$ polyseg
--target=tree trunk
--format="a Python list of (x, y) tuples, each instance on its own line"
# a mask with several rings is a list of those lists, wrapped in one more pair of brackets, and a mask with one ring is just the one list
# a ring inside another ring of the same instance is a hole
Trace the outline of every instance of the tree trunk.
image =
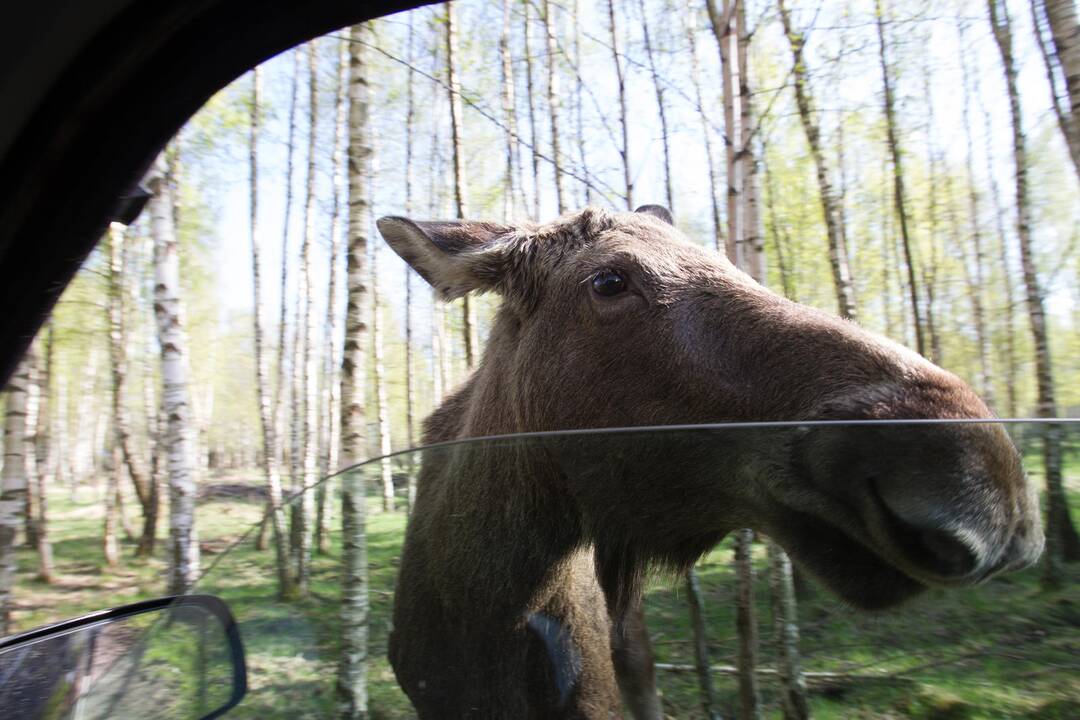
[(290, 597), (292, 593), (285, 520), (282, 505), (282, 490), (276, 443), (276, 430), (271, 412), (271, 393), (269, 385), (266, 350), (264, 346), (264, 306), (261, 296), (261, 268), (260, 263), (261, 241), (258, 224), (258, 146), (262, 106), (261, 97), (261, 71), (257, 65), (252, 76), (249, 147), (249, 184), (253, 291), (253, 327), (257, 399), (263, 451), (263, 470), (268, 496), (268, 511), (273, 529), (276, 568), (278, 579), (278, 595), (283, 598)]
[(348, 58), (347, 40), (338, 40), (338, 62), (335, 91), (334, 136), (332, 148), (332, 208), (331, 212), (327, 304), (324, 335), (323, 397), (321, 404), (323, 415), (323, 438), (321, 459), (320, 482), (316, 498), (315, 546), (320, 555), (329, 552), (329, 525), (332, 505), (327, 504), (328, 477), (338, 469), (340, 448), (340, 387), (338, 373), (339, 366), (337, 348), (339, 306), (338, 297), (340, 258), (342, 244), (340, 239), (341, 201), (344, 195), (342, 173), (346, 123), (346, 105)]
[(627, 95), (622, 55), (621, 55), (614, 0), (607, 0), (607, 4), (612, 58), (616, 75), (619, 106), (619, 117), (621, 132), (621, 145), (618, 150), (620, 155), (623, 173), (625, 191), (624, 198), (628, 210), (634, 209), (633, 196), (633, 181), (629, 155), (629, 141)]
[[(149, 457), (148, 481), (150, 486), (150, 510), (155, 527), (155, 544), (157, 533), (156, 529), (159, 521), (162, 492), (165, 485), (163, 428), (165, 424), (163, 416), (163, 401), (155, 392), (159, 382), (155, 376), (153, 358), (156, 351), (156, 312), (152, 303), (143, 303), (146, 307), (143, 322), (144, 332), (141, 339), (145, 358), (142, 369), (143, 393), (143, 412), (147, 430), (146, 453)], [(143, 283), (153, 285), (155, 244), (151, 233), (140, 245), (140, 255), (144, 276)]]
[(913, 326), (915, 331), (916, 347), (919, 354), (926, 356), (927, 350), (924, 339), (923, 323), (919, 304), (914, 259), (907, 212), (902, 157), (899, 141), (891, 75), (887, 59), (887, 51), (884, 30), (884, 9), (881, 0), (875, 0), (875, 14), (877, 34), (879, 45), (879, 60), (883, 78), (884, 98), (884, 114), (886, 122), (887, 142), (893, 170), (894, 209), (899, 221), (902, 247), (904, 253)]
[[(514, 191), (516, 183), (516, 113), (513, 99), (514, 77), (509, 51), (510, 18), (511, 0), (504, 0), (503, 33), (500, 40), (500, 51), (502, 60), (504, 113), (507, 123), (507, 162), (505, 186), (509, 199), (504, 205), (507, 220), (512, 215)], [(413, 346), (414, 342), (413, 293), (414, 269), (406, 266), (405, 331), (406, 441), (408, 447), (413, 449), (415, 441), (416, 392), (414, 370)], [(414, 137), (416, 112), (414, 93), (414, 74), (412, 69), (414, 38), (413, 15), (409, 16), (407, 57), (410, 64), (406, 84), (405, 182), (405, 212), (408, 217), (413, 215), (414, 167)], [(407, 455), (407, 521), (410, 516), (416, 500), (416, 471), (414, 454)]]
[(125, 299), (128, 294), (128, 263), (129, 254), (124, 226), (114, 223), (108, 232), (109, 271), (108, 276), (108, 293), (109, 352), (112, 370), (112, 426), (116, 444), (129, 474), (142, 510), (143, 525), (136, 552), (137, 556), (144, 557), (152, 554), (156, 535), (156, 513), (152, 512), (150, 484), (144, 469), (137, 460), (131, 434), (127, 392), (127, 378), (129, 346), (126, 318)]
[(712, 214), (714, 249), (719, 253), (725, 245), (719, 199), (716, 192), (719, 182), (712, 145), (712, 133), (710, 121), (704, 108), (699, 66), (699, 59), (696, 40), (697, 27), (696, 22), (696, 14), (690, 13), (690, 20), (686, 30), (691, 56), (691, 78), (694, 88), (694, 98), (701, 127), (708, 169), (709, 187)]
[(48, 535), (47, 491), (56, 484), (56, 455), (52, 439), (54, 426), (55, 406), (52, 395), (55, 341), (53, 320), (50, 316), (45, 329), (43, 366), (39, 370), (37, 381), (39, 392), (38, 418), (34, 440), (36, 459), (36, 478), (38, 502), (37, 506), (36, 541), (38, 560), (37, 579), (48, 584), (53, 582), (54, 569), (52, 545)]
[(9, 381), (6, 390), (7, 394), (4, 435), (4, 459), (2, 481), (0, 488), (0, 638), (11, 633), (12, 596), (17, 569), (16, 539), (25, 507), (26, 490), (28, 482), (26, 462), (26, 402), (29, 380), (30, 358), (24, 357)]
[(754, 116), (748, 61), (747, 57), (751, 34), (748, 30), (745, 15), (746, 2), (738, 1), (735, 6), (738, 74), (739, 83), (738, 94), (741, 119), (740, 123), (739, 160), (741, 167), (741, 193), (744, 197), (742, 253), (748, 273), (760, 283), (765, 284), (763, 225), (760, 197), (760, 164), (753, 148), (753, 141), (758, 129), (758, 124)]
[(982, 398), (992, 410), (998, 409), (995, 399), (990, 358), (992, 349), (986, 321), (984, 298), (986, 258), (984, 248), (979, 198), (974, 167), (975, 150), (971, 117), (971, 100), (970, 71), (964, 22), (958, 19), (959, 56), (963, 87), (962, 119), (966, 144), (965, 167), (967, 178), (967, 198), (974, 265), (968, 274), (968, 287), (976, 335), (979, 375), (978, 385)]
[(820, 198), (826, 226), (829, 254), (834, 285), (837, 295), (838, 309), (841, 316), (853, 320), (858, 319), (846, 248), (844, 247), (841, 209), (831, 184), (829, 171), (821, 143), (821, 134), (808, 81), (808, 75), (803, 54), (805, 43), (804, 36), (793, 29), (789, 12), (783, 0), (777, 1), (785, 33), (791, 47), (793, 58), (793, 68), (792, 72), (797, 108), (815, 166)]
[(737, 657), (740, 716), (743, 720), (753, 720), (761, 717), (761, 702), (756, 678), (757, 626), (754, 599), (754, 572), (752, 558), (753, 531), (748, 528), (735, 532), (735, 563), (737, 578), (736, 626), (738, 641), (738, 653)]
[[(641, 16), (644, 45), (649, 70), (657, 103), (658, 114), (660, 122), (663, 157), (664, 183), (667, 208), (674, 215), (675, 211), (671, 167), (670, 133), (669, 129), (666, 104), (664, 96), (664, 88), (658, 73), (653, 45), (646, 8), (645, 0), (638, 0), (639, 9)], [(697, 77), (693, 82), (698, 83)]]
[[(278, 330), (277, 357), (275, 370), (276, 379), (272, 412), (275, 424), (275, 437), (278, 441), (280, 457), (284, 460), (285, 444), (285, 409), (290, 404), (287, 398), (288, 387), (292, 384), (286, 382), (286, 355), (288, 295), (287, 291), (290, 221), (293, 202), (293, 180), (297, 101), (302, 51), (302, 47), (297, 47), (293, 53), (292, 79), (288, 115), (288, 134), (286, 150), (286, 170), (280, 282), (280, 306)], [(290, 468), (293, 463), (290, 456)]]
[(199, 548), (195, 520), (196, 483), (193, 465), (194, 447), (190, 413), (187, 340), (184, 328), (184, 314), (180, 291), (180, 272), (179, 251), (173, 223), (173, 208), (161, 158), (147, 179), (152, 195), (150, 200), (151, 230), (155, 245), (155, 267), (154, 302), (160, 347), (164, 413), (167, 420), (165, 439), (170, 497), (170, 552), (168, 591), (172, 594), (186, 594), (190, 591), (199, 573)]
[[(501, 75), (501, 94), (503, 117), (505, 128), (505, 165), (503, 209), (503, 219), (508, 222), (515, 216), (515, 200), (517, 196), (518, 174), (517, 132), (516, 115), (515, 80), (511, 50), (511, 25), (513, 0), (503, 0), (503, 15), (499, 43)], [(406, 206), (411, 205), (411, 158), (412, 124), (414, 120), (413, 89), (413, 76), (410, 69), (407, 82), (406, 195)], [(409, 61), (411, 62), (412, 43), (413, 39), (412, 26), (410, 18), (409, 33)], [(412, 445), (412, 437), (410, 429), (409, 438), (410, 448)]]
[(575, 67), (574, 109), (576, 142), (581, 173), (581, 181), (583, 196), (583, 204), (587, 206), (592, 203), (591, 188), (586, 153), (583, 113), (583, 87), (584, 83), (581, 73), (581, 30), (579, 22), (579, 0), (573, 0), (570, 10), (571, 12), (570, 23), (573, 28), (573, 60)]
[[(1075, 171), (1080, 179), (1080, 25), (1078, 21), (1075, 0), (1032, 0), (1031, 7), (1034, 33), (1043, 59), (1052, 96), (1052, 103), (1056, 118), (1069, 150)], [(1049, 28), (1054, 50), (1051, 54), (1042, 31), (1044, 17)], [(1059, 71), (1065, 85), (1065, 99), (1059, 89)]]
[(774, 634), (777, 645), (777, 667), (781, 682), (783, 715), (786, 720), (804, 720), (810, 717), (805, 679), (801, 671), (798, 648), (799, 636), (792, 565), (786, 553), (777, 545), (769, 539), (767, 546), (770, 574), (771, 597)]
[[(347, 273), (347, 304), (341, 378), (342, 417), (342, 461), (349, 466), (364, 459), (366, 443), (365, 396), (368, 299), (366, 264), (368, 233), (372, 222), (368, 188), (372, 154), (369, 115), (371, 97), (367, 45), (372, 40), (370, 24), (357, 24), (350, 29), (348, 182), (349, 190)], [(363, 471), (352, 471), (342, 475), (342, 585), (341, 646), (336, 685), (337, 716), (343, 720), (359, 720), (368, 716), (367, 690), (368, 584), (366, 530), (366, 484)]]
[[(940, 213), (939, 186), (941, 174), (939, 153), (936, 148), (934, 108), (930, 84), (930, 70), (926, 56), (923, 56), (922, 68), (923, 92), (926, 104), (926, 121), (928, 181), (927, 216), (928, 233), (926, 245), (928, 246), (929, 257), (921, 263), (921, 277), (925, 300), (925, 326), (931, 362), (945, 367), (941, 337), (936, 322), (936, 305), (938, 294), (938, 283), (941, 260), (939, 251)], [(946, 196), (950, 201), (951, 208), (951, 194)], [(946, 182), (950, 178), (946, 174)]]
[(736, 107), (739, 103), (737, 74), (739, 68), (733, 63), (738, 51), (738, 34), (735, 27), (735, 19), (731, 0), (724, 0), (723, 11), (717, 9), (715, 0), (707, 0), (706, 6), (711, 26), (720, 54), (722, 79), (727, 183), (727, 234), (725, 248), (728, 259), (740, 266), (740, 249), (743, 238), (743, 205), (739, 196), (742, 189), (742, 164), (736, 147), (741, 141), (742, 134), (738, 126), (742, 118)]
[[(447, 83), (450, 106), (454, 199), (457, 219), (465, 219), (467, 214), (465, 169), (462, 142), (462, 115), (460, 91), (457, 78), (457, 44), (456, 12), (453, 3), (446, 3), (445, 8), (445, 28)], [(467, 294), (462, 300), (463, 335), (466, 365), (469, 371), (475, 369), (479, 354), (477, 322), (474, 298)]]
[(317, 434), (319, 401), (318, 390), (318, 357), (314, 347), (316, 324), (312, 262), (315, 240), (315, 186), (318, 115), (318, 66), (316, 41), (312, 40), (307, 45), (309, 80), (309, 134), (307, 175), (305, 188), (304, 231), (301, 252), (301, 273), (298, 291), (298, 301), (303, 308), (302, 322), (303, 330), (300, 335), (303, 408), (300, 426), (301, 433), (301, 478), (299, 502), (293, 504), (298, 508), (297, 525), (298, 542), (295, 556), (296, 580), (299, 593), (304, 596), (309, 592), (315, 512), (315, 487), (318, 482), (318, 463)]
[(122, 454), (118, 445), (114, 445), (111, 455), (111, 464), (107, 472), (104, 499), (103, 543), (103, 555), (105, 563), (108, 567), (113, 568), (119, 564), (119, 548), (117, 530), (120, 520), (119, 491), (122, 480), (123, 468)]
[[(1029, 320), (1034, 345), (1039, 417), (1056, 418), (1057, 413), (1046, 317), (1043, 302), (1043, 291), (1038, 277), (1032, 245), (1031, 210), (1028, 193), (1028, 168), (1017, 76), (1012, 47), (1012, 30), (1007, 8), (998, 0), (988, 0), (989, 16), (996, 43), (1001, 54), (1010, 107), (1016, 184), (1017, 231)], [(1042, 580), (1044, 587), (1055, 588), (1063, 584), (1062, 561), (1080, 560), (1080, 539), (1069, 515), (1062, 477), (1061, 426), (1051, 424), (1043, 427), (1044, 457), (1044, 470), (1047, 492), (1046, 548)]]
[(556, 192), (557, 210), (560, 215), (569, 209), (565, 193), (561, 160), (559, 130), (559, 109), (561, 100), (558, 81), (557, 52), (554, 27), (554, 21), (551, 16), (551, 0), (542, 0), (542, 20), (545, 32), (547, 56), (547, 81), (546, 88), (550, 119), (552, 158), (554, 181)]
[(379, 275), (379, 245), (372, 246), (371, 258), (372, 334), (377, 422), (378, 426), (379, 454), (383, 458), (380, 462), (380, 474), (382, 490), (382, 507), (384, 512), (392, 512), (395, 508), (394, 486), (391, 462), (388, 456), (391, 451), (391, 444), (388, 401), (385, 376), (384, 353), (384, 344)]
[[(790, 240), (786, 226), (782, 226), (776, 211), (776, 195), (777, 191), (774, 185), (774, 178), (767, 162), (763, 162), (766, 190), (765, 199), (766, 209), (769, 216), (769, 228), (772, 241), (776, 251), (778, 269), (781, 282), (781, 289), (784, 296), (797, 302), (797, 290), (794, 275), (794, 261), (790, 248)], [(765, 153), (763, 148), (763, 158)]]
[(539, 136), (537, 127), (535, 103), (535, 85), (533, 72), (531, 2), (524, 0), (523, 5), (523, 51), (526, 68), (526, 97), (528, 105), (528, 115), (530, 130), (531, 153), (533, 177), (533, 200), (532, 215), (534, 220), (539, 220), (541, 211), (541, 189), (539, 163)]
[(704, 613), (702, 595), (695, 570), (691, 568), (686, 574), (685, 585), (690, 612), (690, 616), (694, 645), (695, 663), (702, 700), (702, 707), (707, 720), (720, 720), (721, 716), (717, 703), (711, 677), (710, 663), (706, 639)]
[(26, 430), (27, 446), (25, 450), (25, 459), (27, 478), (27, 488), (25, 506), (23, 510), (24, 540), (26, 547), (37, 547), (37, 513), (39, 504), (37, 478), (38, 472), (34, 438), (36, 437), (39, 421), (40, 394), (37, 346), (32, 343), (26, 354), (29, 359), (29, 369), (27, 385), (26, 412)]

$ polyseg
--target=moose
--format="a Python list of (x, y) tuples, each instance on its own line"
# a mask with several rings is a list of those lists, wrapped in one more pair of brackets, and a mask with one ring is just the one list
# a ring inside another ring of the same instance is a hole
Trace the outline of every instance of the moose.
[[(992, 418), (989, 409), (963, 381), (904, 347), (837, 317), (787, 300), (755, 282), (721, 255), (691, 243), (675, 228), (666, 209), (649, 205), (630, 213), (590, 207), (545, 224), (508, 225), (468, 221), (422, 222), (386, 216), (377, 225), (386, 242), (447, 300), (473, 292), (496, 292), (502, 297), (481, 362), (469, 379), (425, 421), (424, 443), (437, 444), (424, 459), (397, 580), (389, 656), (397, 678), (422, 718), (621, 718), (623, 702), (635, 718), (661, 717), (641, 607), (643, 573), (655, 566), (686, 569), (733, 530), (748, 526), (771, 536), (806, 570), (849, 604), (865, 609), (888, 608), (931, 586), (967, 585), (1035, 562), (1044, 544), (1037, 503), (1013, 444), (998, 424), (970, 422), (870, 428), (859, 434), (824, 420)], [(783, 436), (732, 432), (722, 439), (660, 433), (616, 446), (617, 435), (577, 436), (562, 443), (452, 443), (465, 438), (554, 430), (735, 422), (807, 421)]]

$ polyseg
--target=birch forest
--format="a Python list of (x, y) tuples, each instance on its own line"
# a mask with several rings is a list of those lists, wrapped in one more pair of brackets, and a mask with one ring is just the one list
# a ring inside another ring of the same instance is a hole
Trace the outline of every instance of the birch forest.
[[(3, 393), (4, 455), (0, 501), (0, 636), (101, 608), (159, 595), (214, 591), (235, 606), (251, 657), (252, 699), (236, 717), (413, 718), (385, 658), (395, 569), (415, 492), (419, 455), (423, 421), (478, 366), (500, 298), (492, 293), (445, 302), (383, 242), (374, 224), (382, 216), (542, 223), (591, 205), (617, 210), (662, 204), (687, 238), (726, 257), (776, 293), (852, 320), (911, 348), (966, 380), (1002, 419), (1080, 416), (1080, 27), (1074, 0), (460, 0), (416, 9), (334, 32), (270, 59), (219, 91), (166, 146), (144, 181), (147, 206), (132, 225), (113, 223), (58, 303)], [(940, 591), (894, 614), (865, 616), (832, 599), (763, 535), (738, 530), (685, 576), (651, 578), (644, 608), (655, 650), (662, 717), (1078, 717), (1080, 434), (1063, 425), (1017, 425), (1028, 471), (1042, 498), (1048, 546), (1038, 566), (975, 590)], [(373, 457), (379, 461), (320, 485), (320, 480)]]

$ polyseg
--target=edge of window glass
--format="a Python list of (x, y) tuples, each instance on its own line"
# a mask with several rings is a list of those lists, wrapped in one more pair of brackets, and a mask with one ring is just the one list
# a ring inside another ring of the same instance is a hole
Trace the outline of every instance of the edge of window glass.
[[(885, 426), (952, 425), (988, 424), (1015, 425), (1025, 424), (1038, 425), (1080, 426), (1080, 417), (1054, 418), (1020, 418), (885, 419), (867, 420), (818, 420), (764, 421), (638, 426), (627, 426), (523, 432), (461, 438), (405, 448), (345, 466), (307, 486), (302, 487), (282, 502), (282, 508), (287, 508), (300, 499), (302, 495), (338, 478), (367, 466), (397, 457), (429, 450), (435, 450), (465, 445), (506, 441), (581, 436), (631, 435), (641, 433), (671, 433), (697, 431), (715, 432), (720, 431), (831, 426), (870, 427)], [(200, 573), (195, 583), (196, 588), (214, 569), (220, 560), (229, 555), (233, 548), (248, 540), (262, 523), (256, 522), (234, 541), (225, 547)]]

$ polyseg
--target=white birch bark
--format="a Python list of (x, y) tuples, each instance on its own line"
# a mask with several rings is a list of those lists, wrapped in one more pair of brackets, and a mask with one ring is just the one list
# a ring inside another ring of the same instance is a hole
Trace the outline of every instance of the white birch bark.
[(884, 93), (883, 98), (883, 108), (886, 121), (887, 145), (892, 161), (893, 175), (894, 209), (899, 221), (902, 246), (905, 260), (909, 299), (916, 342), (916, 349), (922, 356), (927, 354), (922, 317), (919, 300), (913, 252), (913, 241), (909, 227), (904, 170), (896, 117), (894, 93), (890, 67), (887, 58), (887, 44), (885, 36), (884, 8), (881, 0), (875, 0), (875, 12), (880, 64), (882, 73)]
[(30, 358), (24, 358), (17, 367), (6, 388), (7, 392), (4, 432), (4, 461), (2, 479), (0, 487), (0, 637), (10, 634), (12, 597), (17, 568), (16, 540), (25, 507), (28, 478), (26, 459), (26, 405), (29, 380)]
[(541, 212), (541, 190), (539, 163), (539, 134), (537, 129), (535, 91), (532, 51), (533, 51), (531, 8), (531, 2), (525, 1), (523, 5), (523, 51), (525, 63), (526, 97), (530, 130), (533, 196), (532, 215), (534, 220), (539, 220)]
[(785, 720), (804, 720), (810, 716), (805, 679), (802, 673), (798, 648), (799, 636), (792, 565), (786, 553), (773, 541), (767, 540), (770, 590), (775, 641), (777, 645), (777, 668), (781, 684), (783, 713)]
[(708, 170), (710, 203), (713, 226), (713, 235), (714, 249), (718, 252), (723, 251), (725, 245), (719, 198), (716, 190), (720, 186), (712, 142), (712, 131), (703, 102), (702, 86), (699, 75), (700, 65), (696, 39), (697, 29), (696, 15), (691, 14), (687, 29), (687, 37), (690, 50), (691, 70), (690, 76), (694, 87), (696, 109), (700, 122)]
[(371, 253), (372, 339), (373, 351), (377, 425), (378, 429), (379, 453), (384, 458), (380, 462), (380, 474), (382, 494), (382, 507), (384, 512), (392, 512), (395, 508), (394, 488), (391, 461), (387, 456), (391, 451), (391, 444), (388, 403), (384, 357), (384, 341), (379, 273), (379, 244), (372, 245)]
[(793, 83), (799, 115), (815, 165), (816, 175), (826, 228), (828, 249), (839, 313), (845, 318), (857, 320), (857, 313), (851, 276), (844, 244), (843, 212), (830, 179), (830, 173), (821, 144), (820, 127), (817, 120), (803, 53), (805, 42), (804, 36), (793, 28), (790, 15), (783, 0), (779, 0), (778, 7), (785, 33), (791, 47), (793, 59)]
[[(456, 11), (453, 3), (446, 3), (445, 8), (445, 29), (447, 84), (450, 107), (452, 157), (453, 161), (453, 183), (455, 210), (457, 219), (465, 219), (467, 214), (465, 166), (464, 150), (462, 146), (462, 112), (460, 92), (457, 76), (457, 59), (458, 49), (456, 19)], [(467, 294), (462, 300), (462, 335), (464, 342), (466, 367), (470, 372), (475, 368), (478, 358), (479, 349), (477, 319), (474, 298)]]
[(619, 117), (621, 133), (621, 145), (618, 151), (620, 156), (623, 173), (624, 187), (624, 198), (628, 210), (634, 209), (633, 196), (633, 182), (629, 152), (629, 138), (627, 96), (625, 72), (621, 53), (614, 0), (607, 0), (608, 28), (610, 32), (612, 58), (616, 76), (619, 107)]
[(151, 230), (155, 245), (155, 263), (154, 302), (161, 356), (162, 396), (163, 408), (166, 419), (165, 439), (170, 502), (169, 507), (170, 523), (168, 588), (171, 594), (189, 593), (200, 570), (199, 546), (195, 520), (196, 483), (189, 383), (189, 368), (183, 304), (180, 292), (180, 272), (179, 251), (173, 221), (173, 208), (162, 162), (160, 157), (148, 180), (152, 196), (150, 200)]
[[(280, 302), (278, 328), (277, 361), (274, 369), (276, 378), (272, 411), (276, 429), (275, 434), (281, 459), (285, 459), (285, 431), (286, 423), (285, 408), (290, 404), (288, 397), (291, 383), (285, 379), (290, 376), (286, 374), (287, 318), (288, 299), (287, 288), (289, 256), (289, 238), (293, 193), (293, 180), (297, 100), (302, 53), (302, 47), (297, 47), (293, 52), (293, 60), (291, 90), (288, 117), (288, 134), (286, 150), (286, 166), (284, 212), (282, 240), (280, 284)], [(290, 473), (290, 481), (294, 480), (294, 473)], [(290, 470), (293, 463), (290, 457)]]
[(309, 78), (309, 128), (308, 159), (304, 211), (304, 232), (301, 251), (301, 274), (297, 299), (303, 306), (301, 353), (301, 391), (304, 399), (300, 426), (301, 442), (301, 480), (297, 519), (296, 578), (299, 593), (306, 595), (309, 589), (315, 514), (315, 486), (318, 481), (317, 431), (318, 417), (318, 357), (314, 348), (316, 321), (312, 269), (315, 238), (315, 185), (318, 115), (317, 42), (312, 39), (307, 46)]
[(253, 293), (253, 326), (257, 399), (263, 449), (263, 471), (267, 489), (269, 514), (274, 536), (275, 561), (278, 578), (278, 594), (284, 598), (293, 595), (286, 535), (287, 530), (282, 505), (282, 489), (276, 443), (276, 430), (271, 410), (271, 393), (264, 333), (264, 306), (261, 295), (261, 266), (260, 262), (261, 240), (258, 223), (258, 145), (262, 105), (261, 98), (261, 72), (258, 66), (253, 70), (249, 144), (249, 217), (251, 234)]
[[(338, 61), (335, 92), (334, 135), (332, 150), (332, 200), (327, 298), (324, 338), (323, 398), (321, 403), (324, 419), (320, 479), (328, 478), (338, 468), (340, 449), (340, 399), (338, 338), (340, 256), (341, 252), (341, 209), (344, 192), (342, 173), (346, 123), (346, 99), (348, 80), (348, 40), (339, 40)], [(328, 529), (332, 516), (332, 503), (327, 503), (327, 483), (320, 484), (317, 496), (316, 525), (316, 548), (321, 554), (329, 551), (329, 536)]]
[(556, 191), (557, 211), (560, 215), (569, 209), (564, 188), (563, 174), (561, 162), (559, 121), (560, 95), (554, 22), (552, 17), (550, 0), (542, 0), (542, 21), (545, 33), (547, 61), (546, 65), (547, 73), (546, 89), (550, 121), (551, 143), (554, 183)]
[[(515, 202), (518, 191), (517, 115), (516, 110), (515, 75), (513, 67), (511, 48), (511, 24), (513, 0), (503, 0), (503, 8), (502, 25), (499, 42), (501, 77), (501, 95), (503, 115), (505, 127), (505, 175), (504, 179), (503, 218), (505, 222), (511, 220), (515, 214)], [(413, 116), (412, 93), (412, 75), (410, 71), (408, 83), (407, 148), (411, 148), (411, 137)], [(411, 169), (411, 155), (407, 153), (406, 206), (410, 205), (410, 194), (411, 184), (408, 174)], [(412, 27), (410, 23), (410, 54), (412, 39)]]
[[(1034, 347), (1038, 411), (1039, 417), (1056, 418), (1057, 408), (1043, 290), (1038, 274), (1033, 250), (1031, 202), (1029, 197), (1027, 153), (1013, 48), (1012, 31), (1007, 6), (999, 0), (988, 0), (988, 9), (995, 40), (1001, 54), (1010, 107), (1015, 174), (1016, 222), (1029, 323)], [(1070, 516), (1062, 478), (1061, 428), (1055, 424), (1043, 427), (1044, 467), (1047, 500), (1046, 545), (1041, 583), (1047, 589), (1060, 587), (1064, 583), (1062, 562), (1076, 560), (1080, 555), (1080, 541)]]
[[(369, 23), (355, 25), (350, 29), (348, 182), (349, 192), (347, 275), (347, 306), (341, 380), (342, 412), (342, 461), (350, 465), (363, 460), (366, 445), (365, 390), (368, 295), (366, 265), (368, 237), (372, 223), (368, 189), (372, 152), (369, 119), (371, 92), (368, 75), (370, 71), (368, 45), (373, 37)], [(368, 716), (367, 686), (368, 582), (366, 530), (366, 482), (362, 471), (353, 471), (342, 476), (342, 585), (341, 646), (336, 685), (337, 716), (343, 720), (357, 720)]]
[(664, 95), (664, 86), (660, 78), (657, 67), (654, 47), (645, 0), (637, 0), (641, 17), (644, 45), (649, 70), (657, 103), (657, 107), (661, 130), (661, 139), (663, 154), (663, 161), (665, 196), (668, 210), (674, 215), (675, 211), (671, 164), (670, 134), (667, 108)]
[(38, 562), (37, 579), (48, 584), (53, 582), (54, 569), (52, 545), (49, 537), (47, 491), (55, 485), (57, 477), (54, 438), (56, 423), (56, 404), (52, 396), (52, 389), (55, 372), (54, 359), (55, 344), (54, 323), (50, 316), (45, 332), (43, 365), (38, 373), (37, 382), (39, 393), (36, 431), (34, 437), (34, 451), (36, 455), (36, 477), (29, 482), (36, 482), (38, 493), (36, 535)]
[[(411, 13), (409, 17), (407, 59), (410, 65), (407, 76), (406, 89), (405, 168), (405, 215), (411, 217), (413, 212), (414, 172), (414, 142), (416, 107), (415, 98), (415, 79), (413, 71), (415, 32)], [(413, 292), (414, 272), (411, 267), (406, 267), (405, 347), (406, 423), (406, 439), (409, 449), (415, 446), (416, 387), (414, 373), (414, 333)], [(416, 498), (416, 469), (413, 454), (409, 454), (407, 461), (408, 467), (407, 516), (411, 514)], [(516, 152), (508, 156), (508, 191), (511, 197), (508, 204), (513, 205), (513, 187), (515, 179)], [(508, 121), (512, 123), (516, 114), (513, 108), (513, 78), (512, 67), (507, 65), (508, 55), (503, 55), (504, 84), (508, 70), (509, 74), (511, 104)], [(504, 34), (509, 32), (509, 0), (504, 0)], [(514, 150), (509, 144), (516, 131), (511, 123), (508, 132), (508, 150)], [(501, 51), (508, 52), (508, 48), (501, 46)]]

